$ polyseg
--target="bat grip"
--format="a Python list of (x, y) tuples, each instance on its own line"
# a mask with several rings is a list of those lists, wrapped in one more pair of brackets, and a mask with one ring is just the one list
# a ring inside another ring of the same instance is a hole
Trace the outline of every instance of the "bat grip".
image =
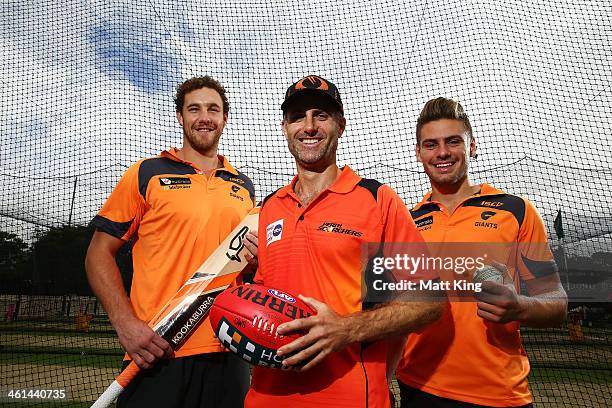
[(133, 360), (132, 360), (124, 370), (118, 376), (115, 381), (121, 385), (124, 388), (135, 378), (140, 371), (140, 369)]
[(113, 402), (122, 392), (127, 385), (136, 377), (140, 370), (140, 369), (132, 360), (128, 365), (113, 382), (95, 402), (90, 408), (105, 408), (110, 407)]

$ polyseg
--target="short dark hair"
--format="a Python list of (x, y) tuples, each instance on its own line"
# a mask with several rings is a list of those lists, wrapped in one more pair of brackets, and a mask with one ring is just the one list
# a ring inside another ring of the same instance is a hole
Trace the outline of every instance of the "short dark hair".
[(176, 94), (174, 100), (177, 113), (182, 111), (186, 94), (192, 91), (203, 88), (209, 88), (216, 91), (221, 97), (223, 104), (223, 112), (224, 114), (228, 113), (230, 108), (225, 89), (221, 83), (210, 76), (207, 75), (202, 77), (194, 77), (185, 81), (177, 86)]
[(416, 131), (417, 143), (420, 143), (420, 133), (423, 126), (428, 123), (442, 119), (452, 119), (462, 121), (465, 131), (469, 134), (470, 138), (473, 137), (472, 132), (472, 128), (467, 114), (460, 103), (451, 99), (442, 97), (438, 97), (430, 100), (426, 103), (418, 117)]

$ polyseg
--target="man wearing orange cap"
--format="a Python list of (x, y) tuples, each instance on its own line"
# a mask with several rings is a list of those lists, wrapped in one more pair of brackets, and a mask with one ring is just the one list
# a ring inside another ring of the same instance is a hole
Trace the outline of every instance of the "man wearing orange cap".
[[(297, 167), (297, 174), (291, 183), (268, 196), (263, 202), (259, 220), (259, 268), (254, 281), (298, 295), (316, 311), (317, 315), (280, 325), (278, 333), (303, 332), (304, 336), (277, 351), (288, 371), (255, 367), (251, 386), (245, 402), (246, 407), (290, 406), (295, 408), (319, 406), (388, 408), (390, 404), (387, 373), (387, 359), (390, 343), (397, 347), (403, 340), (402, 335), (422, 327), (437, 318), (442, 305), (435, 301), (392, 302), (381, 303), (369, 309), (362, 295), (362, 282), (369, 282), (368, 263), (376, 252), (385, 253), (384, 243), (393, 242), (423, 244), (404, 203), (391, 188), (375, 180), (359, 177), (349, 166), (339, 167), (336, 163), (337, 146), (346, 126), (343, 107), (338, 89), (329, 81), (315, 75), (302, 78), (288, 89), (281, 107), (283, 112), (282, 130)], [(425, 278), (425, 271), (419, 271), (422, 275), (414, 278)], [(367, 243), (378, 243), (373, 249)]]

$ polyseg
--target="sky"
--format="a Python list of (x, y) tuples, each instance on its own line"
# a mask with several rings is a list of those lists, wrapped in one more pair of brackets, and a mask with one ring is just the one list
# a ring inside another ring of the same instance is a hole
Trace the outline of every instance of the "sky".
[[(474, 182), (486, 181), (515, 194), (525, 195), (534, 202), (549, 225), (560, 208), (575, 239), (612, 233), (612, 206), (606, 198), (612, 188), (612, 88), (612, 5), (608, 2), (576, 1), (378, 1), (270, 1), (264, 2), (206, 1), (6, 1), (0, 5), (0, 46), (5, 52), (0, 64), (2, 95), (0, 114), (0, 173), (4, 181), (0, 206), (2, 226), (27, 238), (36, 229), (69, 222), (87, 224), (130, 163), (181, 143), (181, 131), (174, 118), (173, 95), (176, 84), (192, 76), (210, 74), (227, 86), (231, 106), (230, 117), (220, 150), (255, 181), (260, 199), (291, 179), (295, 169), (279, 128), (281, 96), (291, 83), (308, 74), (319, 74), (335, 83), (343, 96), (348, 126), (340, 145), (339, 160), (366, 175), (390, 184), (411, 207), (426, 191), (429, 183), (414, 159), (414, 125), (421, 107), (428, 99), (442, 95), (460, 100), (469, 113), (479, 147), (479, 158), (471, 165)], [(611, 239), (593, 245), (610, 247)]]

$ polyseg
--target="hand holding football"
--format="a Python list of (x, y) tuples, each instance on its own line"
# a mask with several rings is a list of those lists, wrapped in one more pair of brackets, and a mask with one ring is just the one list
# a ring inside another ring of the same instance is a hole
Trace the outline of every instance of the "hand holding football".
[(210, 321), (215, 334), (223, 345), (249, 363), (256, 365), (273, 368), (282, 368), (282, 359), (277, 356), (277, 349), (300, 337), (300, 333), (283, 336), (277, 333), (277, 329), (280, 324), (317, 314), (314, 310), (298, 298), (279, 290), (256, 284), (231, 287), (217, 297), (210, 311)]

